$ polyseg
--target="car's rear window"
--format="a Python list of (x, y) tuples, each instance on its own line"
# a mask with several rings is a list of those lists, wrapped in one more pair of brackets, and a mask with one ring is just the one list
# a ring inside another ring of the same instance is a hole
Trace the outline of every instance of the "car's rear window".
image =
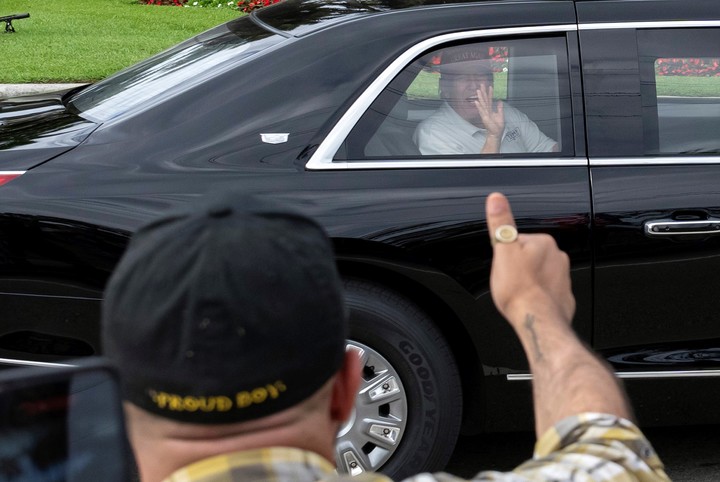
[(120, 72), (77, 93), (69, 99), (68, 106), (84, 117), (96, 122), (104, 122), (138, 110), (147, 108), (241, 64), (259, 52), (283, 41), (285, 37), (269, 32), (253, 23), (247, 16), (210, 30)]

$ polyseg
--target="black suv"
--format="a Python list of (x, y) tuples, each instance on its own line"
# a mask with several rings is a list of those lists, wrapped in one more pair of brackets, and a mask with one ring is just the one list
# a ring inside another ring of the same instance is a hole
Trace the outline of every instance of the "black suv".
[[(0, 362), (5, 365), (61, 364), (74, 357), (101, 353), (98, 341), (99, 308), (104, 284), (135, 228), (158, 214), (210, 191), (230, 188), (284, 200), (317, 217), (332, 237), (347, 289), (352, 335), (348, 343), (362, 351), (365, 369), (355, 415), (338, 436), (338, 466), (352, 474), (374, 468), (396, 475), (438, 468), (448, 460), (458, 433), (526, 429), (532, 425), (530, 378), (522, 349), (493, 306), (488, 291), (490, 254), (483, 211), (486, 194), (497, 190), (509, 195), (521, 232), (550, 232), (570, 257), (578, 308), (574, 326), (580, 336), (607, 359), (627, 385), (642, 425), (720, 423), (720, 345), (720, 320), (712, 305), (720, 287), (720, 3), (716, 0), (529, 0), (517, 1), (365, 0), (287, 0), (209, 31), (96, 84), (67, 92), (4, 100), (0, 107)], [(489, 150), (490, 127), (464, 115), (473, 108), (501, 121), (500, 141)], [(452, 72), (471, 86), (469, 93), (452, 81)], [(466, 141), (449, 141), (462, 132), (477, 140)]]

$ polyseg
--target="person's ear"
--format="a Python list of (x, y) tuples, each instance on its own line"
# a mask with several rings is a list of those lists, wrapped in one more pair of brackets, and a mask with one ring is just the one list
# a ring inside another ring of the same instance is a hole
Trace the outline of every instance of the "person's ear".
[(361, 379), (361, 369), (360, 358), (356, 350), (352, 349), (348, 349), (345, 353), (345, 357), (343, 365), (337, 374), (333, 384), (331, 405), (330, 409), (332, 419), (341, 423), (346, 421), (350, 416), (354, 407)]

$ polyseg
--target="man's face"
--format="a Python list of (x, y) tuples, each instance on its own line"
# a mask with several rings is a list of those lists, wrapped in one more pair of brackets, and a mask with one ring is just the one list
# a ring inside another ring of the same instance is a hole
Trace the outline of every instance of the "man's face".
[(443, 97), (454, 109), (462, 118), (478, 126), (483, 126), (475, 103), (478, 89), (487, 91), (493, 84), (493, 78), (492, 73), (473, 74), (463, 73), (446, 73), (442, 75), (442, 83)]

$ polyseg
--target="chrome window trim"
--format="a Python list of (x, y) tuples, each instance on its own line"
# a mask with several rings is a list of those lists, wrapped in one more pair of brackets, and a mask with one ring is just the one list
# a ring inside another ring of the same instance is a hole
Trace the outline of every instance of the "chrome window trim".
[(720, 26), (720, 20), (703, 20), (679, 21), (659, 21), (637, 22), (622, 22), (600, 23), (595, 23), (579, 24), (579, 30), (595, 30), (618, 29), (643, 29), (666, 28), (682, 28), (705, 27), (716, 27)]
[(615, 166), (644, 166), (679, 165), (720, 164), (720, 156), (689, 156), (685, 157), (679, 156), (671, 157), (648, 157), (626, 158), (591, 158), (588, 164), (592, 167)]
[(696, 165), (720, 165), (720, 155), (718, 156), (690, 156), (618, 158), (593, 158), (589, 160), (583, 157), (567, 158), (513, 158), (441, 159), (433, 159), (423, 158), (400, 160), (335, 161), (318, 169), (332, 170), (395, 169), (463, 168), (488, 167), (567, 167), (580, 166), (601, 167), (628, 166)]
[(0, 358), (0, 365), (26, 366), (43, 367), (70, 367), (75, 365), (70, 364), (60, 363), (43, 362), (33, 361), (12, 359)]
[[(680, 370), (676, 371), (637, 372), (615, 372), (616, 377), (623, 379), (660, 379), (683, 378), (697, 378), (720, 377), (720, 370)], [(528, 381), (533, 379), (532, 374), (506, 374), (507, 381)]]
[(0, 176), (13, 175), (18, 175), (18, 176), (22, 175), (28, 171), (22, 170), (18, 170), (20, 171), (0, 171)]
[(381, 169), (417, 169), (495, 167), (557, 167), (580, 166), (587, 167), (587, 158), (557, 158), (505, 159), (499, 159), (495, 158), (485, 159), (420, 159), (398, 160), (335, 161), (328, 165), (323, 165), (322, 170), (341, 170), (345, 169), (352, 170)]
[[(417, 165), (399, 161), (386, 162), (382, 161), (333, 162), (333, 158), (344, 140), (361, 117), (392, 79), (416, 57), (431, 48), (443, 43), (460, 40), (498, 36), (506, 36), (543, 33), (562, 33), (572, 31), (577, 31), (577, 24), (563, 25), (486, 29), (446, 34), (427, 39), (413, 46), (400, 55), (387, 67), (357, 99), (345, 113), (322, 142), (306, 164), (306, 169), (315, 170), (396, 168), (419, 168)], [(449, 165), (448, 161), (428, 160), (428, 164), (421, 167), (459, 167)], [(483, 160), (463, 167), (491, 166), (487, 160)], [(544, 159), (539, 161), (544, 164), (548, 161)]]

